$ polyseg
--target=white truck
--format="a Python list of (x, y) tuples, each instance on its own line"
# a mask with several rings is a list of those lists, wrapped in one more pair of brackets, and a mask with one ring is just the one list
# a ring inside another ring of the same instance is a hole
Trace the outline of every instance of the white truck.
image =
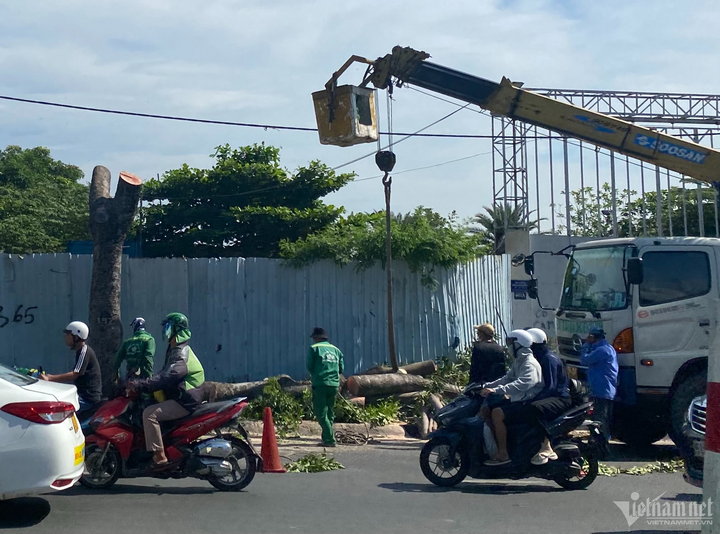
[(586, 369), (578, 363), (580, 347), (590, 328), (601, 326), (618, 353), (619, 373), (613, 430), (613, 435), (632, 445), (647, 445), (668, 434), (678, 442), (691, 400), (705, 392), (709, 347), (718, 325), (720, 238), (623, 238), (588, 242), (576, 245), (569, 259), (556, 316), (559, 351), (570, 376), (584, 380)]
[[(634, 238), (597, 241), (578, 245), (570, 256), (556, 319), (560, 353), (570, 373), (582, 379), (586, 370), (579, 365), (579, 348), (591, 326), (602, 326), (619, 354), (620, 375), (614, 433), (626, 442), (639, 445), (651, 443), (668, 433), (678, 442), (690, 401), (705, 391), (709, 345), (717, 329), (719, 299), (718, 268), (720, 260), (720, 239), (700, 238)], [(365, 87), (371, 83), (380, 90), (410, 84), (475, 104), (495, 114), (513, 118), (600, 146), (717, 186), (720, 181), (720, 151), (522, 89), (504, 77), (500, 84), (429, 62), (427, 53), (397, 46), (389, 55), (373, 60), (354, 55), (329, 79), (324, 90), (313, 94), (321, 143), (345, 146), (377, 140), (377, 128), (373, 92)], [(355, 62), (369, 65), (359, 87), (337, 85), (339, 76)], [(537, 281), (531, 276), (527, 295), (537, 298)], [(532, 260), (525, 263), (526, 272), (532, 275)]]

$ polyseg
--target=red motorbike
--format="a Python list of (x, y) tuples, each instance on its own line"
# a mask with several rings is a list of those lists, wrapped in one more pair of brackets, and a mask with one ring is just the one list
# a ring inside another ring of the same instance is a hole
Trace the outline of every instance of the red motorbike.
[(163, 440), (169, 463), (163, 466), (155, 466), (152, 462), (152, 454), (146, 451), (144, 433), (135, 400), (122, 395), (102, 405), (88, 423), (94, 433), (86, 436), (85, 471), (80, 481), (87, 487), (95, 489), (109, 488), (120, 478), (150, 477), (163, 479), (192, 477), (205, 480), (221, 491), (239, 491), (251, 483), (257, 470), (262, 471), (262, 461), (252, 446), (242, 425), (229, 426), (248, 404), (244, 398), (204, 404), (185, 418), (162, 423)]

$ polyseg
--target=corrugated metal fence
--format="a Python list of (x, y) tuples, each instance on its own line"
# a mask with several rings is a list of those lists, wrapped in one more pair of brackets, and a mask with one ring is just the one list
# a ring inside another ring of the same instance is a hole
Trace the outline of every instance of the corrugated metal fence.
[[(122, 315), (124, 324), (136, 316), (146, 317), (149, 330), (160, 344), (160, 322), (167, 312), (178, 311), (188, 314), (193, 334), (192, 346), (200, 358), (210, 379), (245, 381), (285, 373), (299, 379), (305, 375), (304, 360), (312, 327), (322, 325), (345, 354), (348, 375), (387, 360), (385, 274), (379, 266), (360, 273), (323, 261), (303, 269), (286, 268), (280, 260), (231, 258), (219, 259), (125, 259), (123, 264)], [(0, 256), (0, 363), (43, 367), (53, 373), (68, 370), (74, 357), (64, 348), (61, 331), (70, 320), (87, 320), (92, 257), (64, 255)], [(415, 362), (451, 353), (453, 346), (470, 344), (473, 324), (486, 320), (500, 328), (499, 316), (506, 326), (511, 325), (510, 264), (507, 256), (490, 256), (450, 270), (436, 270), (439, 288), (430, 291), (402, 262), (396, 262), (394, 276), (394, 306), (398, 357), (404, 362)], [(162, 347), (158, 350), (156, 369), (162, 364)]]

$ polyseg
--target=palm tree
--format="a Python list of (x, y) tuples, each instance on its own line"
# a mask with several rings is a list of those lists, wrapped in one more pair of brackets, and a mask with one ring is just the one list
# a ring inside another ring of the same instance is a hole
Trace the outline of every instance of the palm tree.
[(531, 211), (528, 215), (528, 221), (524, 221), (524, 206), (520, 205), (512, 206), (506, 203), (504, 207), (498, 204), (484, 207), (485, 212), (476, 214), (471, 220), (480, 226), (470, 227), (469, 229), (471, 233), (481, 234), (483, 243), (493, 247), (493, 253), (498, 254), (504, 253), (505, 245), (505, 228), (516, 229), (533, 230), (538, 228), (538, 220), (530, 220)]

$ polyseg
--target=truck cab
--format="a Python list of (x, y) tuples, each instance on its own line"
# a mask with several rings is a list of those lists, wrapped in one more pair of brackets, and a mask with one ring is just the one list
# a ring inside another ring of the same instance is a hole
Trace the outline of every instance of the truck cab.
[[(717, 313), (719, 292), (720, 238), (622, 238), (582, 243), (575, 248), (568, 262), (556, 317), (559, 352), (571, 377), (586, 380), (586, 369), (579, 364), (581, 346), (591, 327), (600, 326), (618, 353), (619, 375), (612, 434), (629, 444), (647, 445), (661, 438), (667, 433), (678, 443), (682, 438), (682, 429), (691, 400), (705, 392), (709, 346), (717, 329)], [(627, 268), (633, 262), (636, 269)]]

